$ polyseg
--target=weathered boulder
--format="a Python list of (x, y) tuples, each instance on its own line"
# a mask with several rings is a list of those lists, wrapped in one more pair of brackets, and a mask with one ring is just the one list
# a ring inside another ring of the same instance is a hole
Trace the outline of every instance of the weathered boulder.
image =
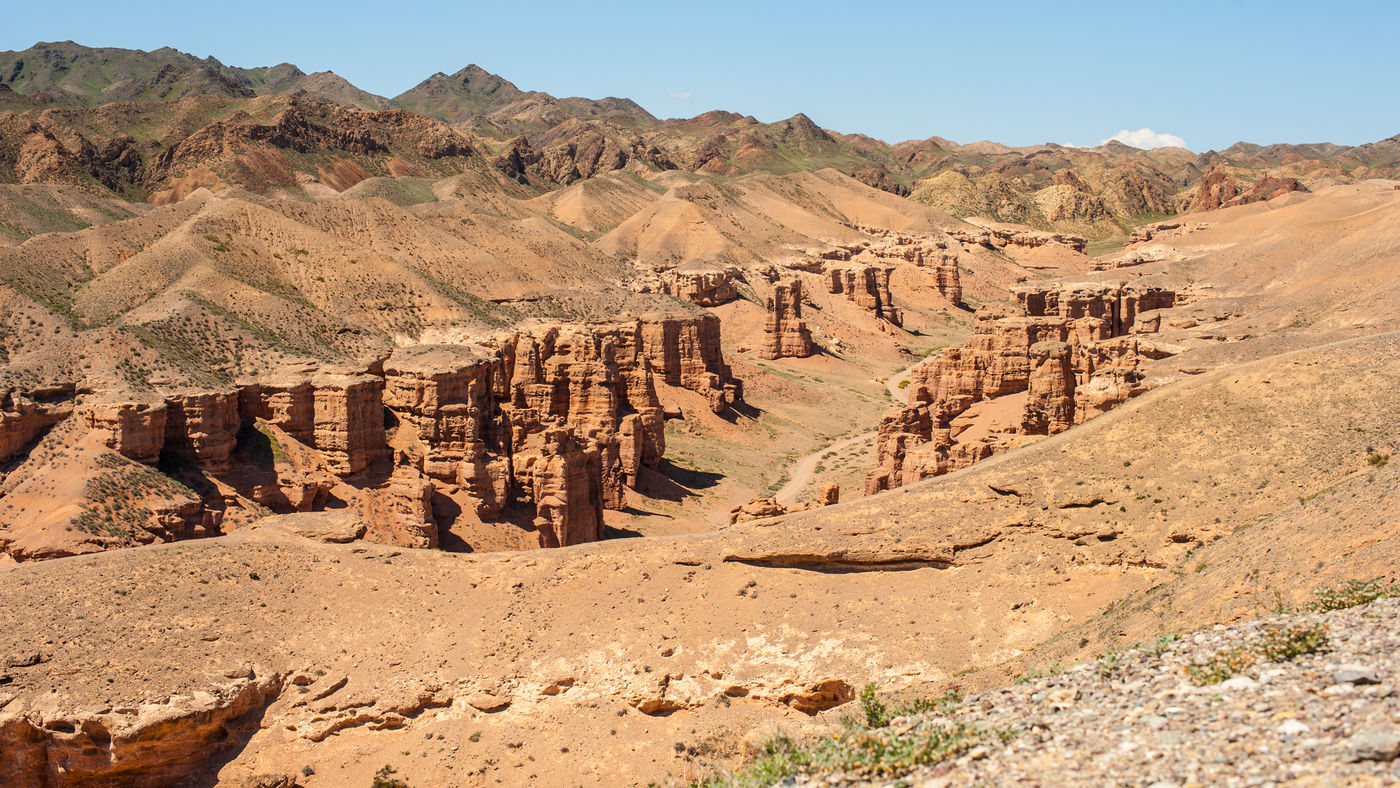
[(729, 521), (731, 525), (749, 520), (766, 518), (786, 514), (790, 510), (772, 498), (761, 497), (752, 499), (748, 502), (731, 510)]

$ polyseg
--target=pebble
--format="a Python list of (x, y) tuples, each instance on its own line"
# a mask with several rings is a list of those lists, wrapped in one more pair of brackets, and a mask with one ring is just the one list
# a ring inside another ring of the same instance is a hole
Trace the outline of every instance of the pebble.
[[(1014, 734), (1005, 741), (988, 735), (961, 757), (900, 776), (821, 775), (799, 778), (794, 786), (936, 786), (942, 788), (1003, 785), (1198, 788), (1202, 786), (1349, 785), (1388, 785), (1400, 780), (1400, 694), (1392, 691), (1400, 682), (1400, 599), (1383, 599), (1348, 610), (1276, 616), (1266, 620), (1219, 626), (1183, 636), (1160, 651), (1123, 650), (1111, 675), (1102, 676), (1093, 663), (1071, 667), (1060, 674), (984, 693), (949, 710), (914, 716), (903, 722), (917, 726), (958, 724)], [(1329, 631), (1330, 650), (1281, 663), (1258, 664), (1219, 684), (1199, 686), (1186, 677), (1186, 667), (1259, 636), (1266, 625), (1277, 624), (1323, 624)]]

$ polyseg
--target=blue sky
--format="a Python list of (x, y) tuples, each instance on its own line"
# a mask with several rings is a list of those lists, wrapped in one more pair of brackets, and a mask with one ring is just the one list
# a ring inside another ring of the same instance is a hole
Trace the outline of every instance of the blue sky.
[(729, 109), (772, 122), (803, 111), (823, 127), (896, 141), (938, 135), (961, 142), (990, 139), (1016, 145), (1041, 143), (1094, 144), (1123, 130), (1149, 129), (1179, 137), (1197, 152), (1242, 141), (1359, 143), (1400, 134), (1400, 47), (1396, 43), (1400, 2), (1241, 0), (1205, 2), (966, 2), (870, 0), (863, 2), (648, 2), (591, 3), (355, 2), (123, 3), (68, 0), (56, 14), (40, 3), (13, 4), (0, 28), (0, 49), (24, 49), (38, 41), (73, 40), (86, 45), (151, 49), (165, 45), (241, 67), (293, 62), (308, 71), (333, 70), (366, 90), (392, 97), (436, 71), (452, 72), (473, 61), (524, 88), (560, 95), (627, 96), (661, 117), (690, 116), (712, 109)]

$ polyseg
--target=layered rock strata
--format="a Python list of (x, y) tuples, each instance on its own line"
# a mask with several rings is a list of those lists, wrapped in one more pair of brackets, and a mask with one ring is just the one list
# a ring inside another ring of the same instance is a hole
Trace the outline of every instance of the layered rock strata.
[(1081, 253), (1086, 251), (1088, 242), (1087, 238), (1066, 233), (1034, 231), (1007, 227), (982, 227), (972, 231), (957, 230), (949, 231), (949, 235), (962, 243), (996, 249), (1004, 249), (1009, 246), (1031, 249), (1051, 244), (1057, 244)]
[(946, 233), (941, 237), (895, 232), (887, 229), (856, 225), (849, 225), (854, 229), (874, 235), (879, 240), (856, 247), (840, 247), (838, 260), (851, 261), (863, 256), (879, 261), (902, 261), (918, 267), (932, 269), (936, 276), (936, 286), (941, 295), (955, 305), (962, 303), (962, 291), (958, 264), (958, 249), (954, 237)]
[(896, 326), (902, 326), (904, 313), (893, 305), (890, 290), (890, 277), (894, 268), (869, 265), (858, 266), (830, 268), (827, 272), (829, 292), (841, 295), (873, 313), (877, 318), (885, 320)]
[[(471, 345), (405, 347), (362, 371), (333, 370), (286, 375), (210, 391), (183, 390), (138, 401), (98, 401), (81, 404), (77, 421), (102, 446), (149, 467), (172, 455), (201, 478), (205, 497), (179, 516), (218, 532), (223, 510), (244, 500), (276, 512), (315, 511), (333, 500), (355, 507), (370, 539), (413, 547), (433, 547), (457, 515), (492, 521), (510, 508), (532, 510), (541, 546), (561, 546), (602, 538), (602, 509), (622, 508), (643, 467), (657, 467), (663, 458), (665, 413), (657, 397), (656, 379), (700, 393), (717, 413), (742, 400), (742, 388), (722, 359), (719, 318), (705, 314), (690, 316), (649, 316), (611, 325), (564, 325), (508, 333)], [(70, 390), (51, 405), (34, 399), (46, 392), (8, 392), (0, 403), (0, 447), (11, 456), (73, 411)], [(433, 512), (438, 492), (470, 502), (470, 510), (441, 521)], [(148, 529), (130, 539), (178, 538), (190, 528)]]
[[(1018, 290), (1019, 314), (988, 312), (980, 313), (972, 336), (961, 348), (950, 348), (910, 370), (910, 405), (884, 414), (878, 427), (876, 468), (867, 477), (866, 491), (869, 495), (964, 467), (1024, 441), (1024, 436), (1055, 434), (1102, 413), (1150, 388), (1138, 367), (1143, 358), (1161, 358), (1166, 353), (1134, 336), (1157, 330), (1161, 313), (1144, 311), (1171, 308), (1177, 297), (1171, 290), (1122, 284), (1059, 284)], [(999, 431), (976, 430), (961, 416), (980, 403), (1008, 403), (1021, 415)]]
[(810, 356), (814, 349), (810, 331), (802, 319), (802, 280), (794, 279), (784, 283), (777, 284), (766, 302), (767, 315), (764, 327), (763, 343), (758, 350), (759, 357), (764, 359), (799, 358)]
[(671, 296), (683, 301), (706, 307), (718, 306), (736, 300), (741, 296), (735, 283), (742, 278), (737, 269), (729, 268), (699, 268), (688, 270), (675, 269), (661, 273), (660, 278), (662, 291)]
[(0, 463), (7, 461), (24, 449), (51, 427), (71, 415), (73, 411), (74, 386), (65, 385), (48, 389), (28, 392), (11, 390), (0, 391)]

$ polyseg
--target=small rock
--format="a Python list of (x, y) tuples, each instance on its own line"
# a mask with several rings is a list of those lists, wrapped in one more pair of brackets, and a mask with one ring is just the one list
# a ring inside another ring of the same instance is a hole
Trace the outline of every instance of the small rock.
[(1239, 676), (1227, 680), (1223, 682), (1218, 686), (1222, 689), (1232, 691), (1246, 691), (1257, 690), (1261, 685), (1253, 679), (1243, 676)]
[(1357, 733), (1350, 740), (1348, 754), (1351, 761), (1389, 761), (1400, 757), (1400, 734), (1392, 730), (1372, 729)]
[(1372, 670), (1363, 666), (1349, 665), (1345, 666), (1334, 673), (1332, 677), (1334, 684), (1371, 685), (1379, 684), (1380, 680), (1377, 674)]
[(1162, 730), (1167, 724), (1169, 720), (1162, 716), (1149, 714), (1143, 716), (1140, 720), (1141, 724), (1151, 730)]
[(498, 697), (488, 693), (480, 692), (474, 694), (467, 699), (467, 704), (478, 710), (485, 712), (494, 712), (504, 709), (510, 705), (510, 700)]
[(1307, 734), (1310, 730), (1309, 726), (1295, 719), (1287, 719), (1278, 728), (1279, 733), (1286, 736), (1297, 736)]

